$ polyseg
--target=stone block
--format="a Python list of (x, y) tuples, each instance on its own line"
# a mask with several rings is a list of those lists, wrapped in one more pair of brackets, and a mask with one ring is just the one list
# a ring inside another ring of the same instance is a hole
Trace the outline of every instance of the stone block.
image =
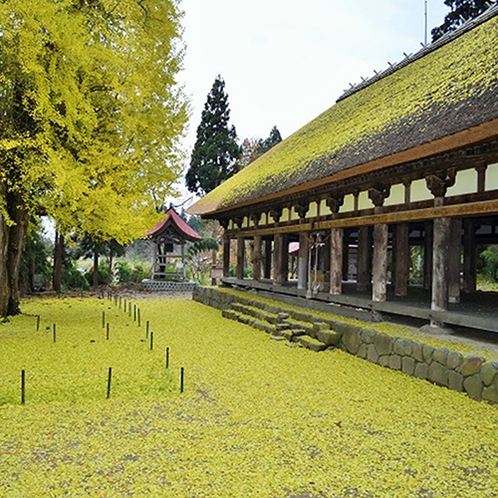
[(328, 330), (330, 330), (330, 328), (329, 324), (322, 322), (313, 322), (313, 327), (315, 331)]
[(380, 366), (387, 367), (389, 364), (389, 360), (390, 356), (388, 355), (384, 355), (380, 357), (379, 358), (378, 363)]
[(388, 364), (389, 368), (396, 370), (401, 370), (401, 356), (395, 354), (391, 354), (390, 356), (389, 354), (389, 360)]
[(423, 361), (429, 365), (432, 361), (432, 356), (435, 349), (435, 348), (429, 345), (425, 344), (424, 344), (422, 349), (423, 355)]
[(412, 357), (418, 362), (423, 362), (422, 344), (421, 344), (417, 342), (413, 342), (412, 347)]
[(367, 355), (367, 344), (363, 343), (362, 343), (359, 348), (357, 353), (357, 357), (364, 359), (366, 359)]
[(453, 370), (449, 370), (448, 375), (448, 387), (453, 390), (461, 392), (463, 392), (463, 376), (459, 373)]
[(365, 328), (361, 330), (361, 334), (362, 342), (366, 343), (367, 344), (372, 344), (377, 334), (378, 333), (374, 330), (366, 328)]
[(327, 348), (327, 346), (321, 343), (319, 343), (313, 339), (308, 336), (302, 336), (297, 338), (297, 342), (298, 342), (308, 349), (316, 352), (323, 351)]
[(448, 386), (449, 372), (447, 368), (438, 362), (434, 361), (430, 365), (428, 371), (427, 379), (430, 381), (442, 386)]
[(482, 393), (482, 399), (490, 402), (495, 404), (498, 403), (498, 391), (496, 385), (491, 385), (493, 386), (484, 387)]
[(436, 348), (433, 352), (432, 357), (433, 361), (435, 361), (444, 366), (448, 365), (447, 364), (447, 359), (449, 351), (448, 349), (443, 347), (444, 348)]
[(275, 326), (275, 328), (277, 331), (286, 330), (290, 328), (289, 324), (287, 323), (277, 323)]
[(480, 372), (482, 365), (484, 361), (482, 357), (475, 356), (471, 356), (464, 359), (461, 367), (460, 372), (465, 377), (472, 376)]
[(367, 348), (367, 360), (373, 363), (378, 363), (379, 359), (375, 346), (373, 344), (369, 344)]
[(417, 363), (415, 367), (414, 375), (418, 378), (426, 380), (428, 375), (428, 370), (429, 368), (427, 364), (423, 363)]
[(361, 343), (360, 330), (358, 327), (355, 327), (350, 329), (342, 335), (342, 341), (347, 352), (352, 353), (350, 354), (356, 355), (358, 352)]
[(483, 388), (483, 383), (481, 378), (479, 374), (475, 374), (465, 378), (463, 384), (465, 392), (471, 397), (477, 399), (481, 399)]
[(285, 320), (289, 318), (289, 314), (285, 312), (279, 312), (278, 314), (278, 318), (281, 320)]
[(328, 330), (322, 331), (316, 331), (315, 335), (316, 339), (322, 342), (328, 346), (333, 346), (337, 347), (339, 344), (341, 339), (341, 335), (334, 331)]
[(498, 372), (498, 361), (489, 361), (483, 364), (480, 373), (483, 383), (486, 387), (491, 386)]
[(408, 356), (404, 356), (402, 359), (402, 371), (407, 374), (409, 375), (413, 375), (415, 370), (415, 366), (416, 362), (413, 358)]
[(393, 348), (393, 342), (391, 337), (383, 333), (377, 335), (374, 339), (374, 343), (378, 356), (388, 355), (392, 352)]
[(448, 368), (454, 370), (458, 370), (463, 360), (463, 356), (458, 352), (454, 351), (450, 351), (448, 354), (447, 361), (446, 363)]
[(393, 349), (394, 353), (399, 355), (402, 356), (410, 356), (412, 352), (412, 341), (405, 339), (399, 338), (394, 340), (394, 344)]

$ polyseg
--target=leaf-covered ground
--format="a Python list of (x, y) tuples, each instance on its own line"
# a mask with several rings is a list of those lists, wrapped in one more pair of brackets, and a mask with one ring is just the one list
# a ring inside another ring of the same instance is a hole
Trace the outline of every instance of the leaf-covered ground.
[[(220, 312), (189, 300), (138, 300), (143, 322), (141, 327), (106, 300), (70, 300), (26, 302), (24, 312), (43, 316), (41, 331), (35, 331), (36, 318), (25, 315), (0, 326), (0, 474), (0, 497), (60, 496), (145, 497), (495, 497), (498, 480), (498, 408), (471, 400), (465, 396), (377, 366), (337, 351), (315, 353), (271, 340), (268, 335), (241, 324), (221, 318)], [(57, 392), (40, 385), (44, 395), (35, 396), (28, 372), (54, 371), (58, 373), (100, 371), (111, 365), (118, 371), (162, 370), (165, 348), (170, 347), (170, 369), (161, 382), (131, 381), (137, 377), (129, 375), (109, 400), (105, 399), (105, 376), (87, 396), (79, 383), (72, 400), (64, 401), (69, 381)], [(27, 404), (19, 405), (19, 368), (28, 370)], [(100, 322), (103, 309), (113, 324), (108, 342)], [(144, 340), (146, 319), (154, 333), (154, 351)], [(178, 368), (185, 367), (185, 393), (178, 393)], [(55, 321), (59, 324), (56, 344), (45, 327)], [(7, 387), (9, 375), (18, 380), (14, 388)], [(87, 331), (79, 330), (88, 321)]]

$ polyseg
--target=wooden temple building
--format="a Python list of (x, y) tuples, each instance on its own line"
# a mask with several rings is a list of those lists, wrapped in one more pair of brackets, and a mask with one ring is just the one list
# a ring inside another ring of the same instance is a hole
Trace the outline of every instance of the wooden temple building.
[[(498, 244), (498, 6), (494, 5), (484, 14), (386, 70), (346, 91), (330, 108), (193, 205), (188, 212), (219, 220), (224, 228), (224, 283), (329, 302), (344, 306), (356, 306), (380, 313), (407, 315), (427, 320), (434, 325), (453, 324), (498, 332), (498, 294), (484, 296), (490, 306), (480, 313), (481, 297), (476, 298), (477, 247), (481, 244)], [(231, 240), (237, 243), (237, 278), (229, 277)], [(289, 273), (289, 244), (298, 261), (296, 275)], [(252, 279), (243, 279), (246, 265), (252, 266)], [(414, 272), (419, 269), (419, 279), (414, 282)]]
[(196, 242), (202, 240), (202, 237), (183, 220), (172, 206), (167, 211), (164, 219), (160, 222), (151, 230), (145, 235), (153, 242), (154, 248), (154, 252), (152, 268), (152, 281), (146, 281), (144, 286), (148, 289), (159, 290), (182, 290), (185, 285), (173, 284), (170, 282), (186, 282), (187, 277), (186, 270), (186, 244), (189, 242)]

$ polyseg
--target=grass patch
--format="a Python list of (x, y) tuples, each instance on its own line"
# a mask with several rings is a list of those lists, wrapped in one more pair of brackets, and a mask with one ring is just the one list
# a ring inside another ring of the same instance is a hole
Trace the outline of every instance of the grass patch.
[[(31, 403), (24, 406), (10, 403), (0, 406), (2, 429), (0, 436), (0, 495), (10, 497), (38, 496), (105, 497), (123, 496), (208, 497), (391, 497), (395, 496), (428, 497), (495, 496), (498, 473), (498, 407), (476, 402), (463, 395), (369, 363), (336, 350), (318, 354), (302, 348), (290, 348), (245, 325), (222, 318), (220, 312), (189, 300), (139, 300), (144, 321), (149, 319), (157, 347), (149, 356), (154, 366), (161, 362), (165, 346), (171, 348), (171, 372), (185, 366), (186, 388), (184, 395), (163, 395), (157, 392), (135, 399), (131, 397)], [(74, 325), (91, 315), (97, 330), (103, 301), (70, 299), (61, 301), (32, 301), (23, 306), (26, 312), (47, 317), (47, 324), (55, 320)], [(1, 327), (0, 373), (4, 374), (14, 343), (28, 341), (24, 336), (34, 334), (34, 316), (22, 316)], [(17, 348), (18, 355), (26, 351), (25, 361), (13, 364), (16, 369), (34, 355), (35, 349)], [(49, 364), (64, 372), (65, 353)], [(122, 361), (130, 369), (131, 354)], [(51, 339), (39, 331), (40, 341)]]

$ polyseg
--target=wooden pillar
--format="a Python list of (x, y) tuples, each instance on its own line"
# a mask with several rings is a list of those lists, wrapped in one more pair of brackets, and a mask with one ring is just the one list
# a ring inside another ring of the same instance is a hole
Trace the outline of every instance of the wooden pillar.
[(387, 260), (388, 238), (388, 224), (378, 224), (374, 226), (373, 239), (373, 244), (374, 248), (373, 253), (372, 278), (373, 276), (372, 300), (375, 302), (382, 302), (387, 300)]
[(463, 292), (468, 293), (475, 292), (477, 285), (477, 259), (475, 237), (475, 223), (473, 219), (468, 218), (463, 221), (464, 229), (463, 256)]
[(369, 227), (359, 227), (358, 230), (357, 257), (357, 290), (362, 292), (366, 291), (370, 282), (369, 259), (370, 250)]
[(254, 245), (253, 254), (253, 280), (257, 281), (261, 280), (262, 254), (262, 237), (259, 235), (255, 235), (253, 245)]
[(424, 289), (430, 289), (432, 284), (433, 255), (433, 246), (434, 228), (432, 220), (424, 223)]
[(242, 236), (237, 239), (237, 268), (236, 273), (237, 279), (244, 279), (245, 254), (245, 240)]
[(282, 283), (283, 283), (288, 281), (289, 269), (289, 236), (285, 233), (282, 238)]
[(448, 271), (448, 297), (449, 303), (460, 303), (460, 281), (461, 259), (461, 242), (462, 220), (459, 218), (453, 218), (450, 222), (449, 258)]
[(342, 270), (343, 278), (346, 280), (350, 279), (349, 278), (349, 238), (350, 234), (349, 231), (344, 230), (343, 233), (343, 265)]
[(264, 244), (264, 256), (263, 277), (266, 279), (271, 279), (272, 261), (272, 240), (270, 239), (265, 239)]
[(223, 276), (225, 277), (229, 277), (230, 275), (230, 246), (231, 246), (229, 237), (225, 235), (223, 239)]
[[(446, 310), (448, 301), (448, 277), (450, 232), (450, 218), (439, 218), (434, 220), (433, 255), (432, 299), (431, 310)], [(438, 324), (433, 322), (433, 326)]]
[(299, 243), (298, 266), (298, 281), (297, 288), (303, 290), (307, 289), (308, 279), (309, 244), (310, 232), (301, 232), (299, 235)]
[(406, 223), (402, 223), (395, 226), (395, 248), (394, 255), (395, 293), (396, 296), (407, 296), (409, 277), (410, 256), (409, 235), (409, 225)]
[(342, 293), (343, 247), (343, 228), (332, 228), (330, 238), (331, 242), (330, 246), (330, 294), (334, 295), (338, 295)]
[(283, 234), (275, 234), (274, 239), (273, 261), (274, 283), (277, 285), (282, 285), (283, 281), (282, 277), (283, 273), (282, 268), (283, 263), (282, 260)]

